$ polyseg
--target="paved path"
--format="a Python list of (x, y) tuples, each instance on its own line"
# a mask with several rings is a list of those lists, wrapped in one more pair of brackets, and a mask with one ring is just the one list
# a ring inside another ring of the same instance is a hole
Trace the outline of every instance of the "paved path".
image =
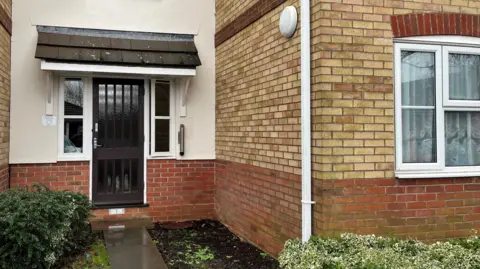
[(107, 248), (107, 252), (110, 259), (111, 269), (167, 269), (167, 267), (160, 253), (159, 253), (150, 236), (144, 227), (139, 227), (137, 228), (127, 228), (123, 230), (104, 230), (105, 243)]

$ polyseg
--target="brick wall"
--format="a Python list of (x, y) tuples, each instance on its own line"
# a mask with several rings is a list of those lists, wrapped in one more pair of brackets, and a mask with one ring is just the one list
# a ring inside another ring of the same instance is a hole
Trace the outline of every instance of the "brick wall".
[[(96, 219), (135, 218), (151, 217), (155, 221), (175, 221), (208, 218), (214, 218), (214, 161), (210, 160), (202, 161), (155, 160), (147, 160), (147, 202), (151, 206), (143, 208), (127, 208), (125, 215), (108, 216), (108, 210), (95, 210)], [(67, 190), (89, 194), (89, 180), (90, 168), (88, 162), (61, 162), (53, 164), (21, 164), (11, 165), (11, 183), (13, 188), (29, 186), (35, 183), (40, 183), (56, 190)]]
[(60, 162), (52, 164), (13, 164), (10, 166), (11, 172), (11, 188), (22, 188), (36, 183), (43, 184), (53, 190), (67, 190), (81, 193), (87, 195), (89, 194), (89, 178), (90, 170), (88, 162)]
[(138, 218), (151, 217), (153, 221), (177, 221), (192, 220), (208, 218), (212, 219), (215, 218), (214, 211), (214, 170), (215, 164), (213, 160), (192, 161), (170, 160), (147, 160), (147, 202), (150, 207), (140, 208), (127, 208), (124, 215), (116, 215), (112, 216), (108, 215), (108, 210), (94, 210), (97, 220), (107, 219), (130, 218)]
[(277, 23), (282, 7), (298, 1), (286, 1), (288, 2), (278, 7), (216, 48), (216, 153), (217, 159), (232, 161), (295, 174), (300, 174), (300, 108), (299, 51), (300, 41), (298, 32), (292, 39), (283, 38), (279, 32)]
[[(218, 8), (222, 1), (217, 1), (217, 40), (219, 35), (230, 30), (220, 26), (224, 25), (223, 20), (218, 19), (235, 14), (235, 18), (244, 18), (250, 22), (251, 14), (263, 15), (245, 28), (235, 29), (242, 30), (216, 47), (216, 153), (217, 159), (215, 205), (218, 218), (240, 236), (259, 246), (266, 251), (275, 254), (281, 250), (286, 239), (301, 236), (300, 175), (301, 156), (300, 149), (300, 79), (299, 75), (300, 53), (300, 37), (298, 31), (292, 39), (283, 38), (278, 29), (278, 22), (282, 9), (288, 5), (294, 5), (298, 8), (299, 1), (255, 1), (255, 8), (269, 3), (260, 10), (253, 10), (247, 14), (234, 11), (231, 4)], [(274, 10), (264, 13), (271, 5)]]
[(234, 0), (215, 0), (216, 10), (216, 29), (217, 31), (232, 21), (240, 14), (247, 10), (250, 7), (255, 4), (259, 0), (246, 0), (242, 1)]
[(315, 191), (318, 195), (315, 210), (315, 234), (333, 235), (348, 231), (357, 233), (368, 234), (394, 235), (402, 237), (410, 236), (423, 240), (440, 240), (445, 238), (469, 236), (472, 229), (480, 229), (480, 178), (456, 178), (454, 179), (428, 179), (406, 180), (384, 179), (353, 179), (333, 181), (329, 180), (315, 182)]
[[(480, 2), (464, 0), (426, 0), (422, 1), (384, 0), (312, 0), (312, 144), (314, 209), (314, 231), (318, 234), (334, 234), (344, 231), (363, 233), (396, 234), (400, 236), (412, 235), (427, 240), (466, 235), (471, 228), (479, 228), (480, 195), (478, 178), (400, 180), (394, 179), (393, 35), (391, 21), (392, 15), (432, 12), (459, 12), (473, 14), (480, 14)], [(273, 242), (278, 246), (284, 238), (295, 236), (266, 226), (257, 234), (259, 223), (282, 223), (287, 228), (296, 230), (301, 224), (282, 222), (263, 199), (270, 190), (278, 187), (279, 182), (290, 183), (279, 176), (278, 172), (300, 176), (300, 130), (299, 31), (289, 41), (278, 34), (278, 15), (284, 6), (294, 4), (298, 8), (298, 2), (288, 1), (216, 47), (217, 105), (217, 122), (216, 143), (218, 162), (216, 177), (216, 208), (219, 218), (241, 235), (254, 242)], [(224, 34), (227, 23), (248, 16), (219, 1), (217, 5), (217, 34)], [(277, 179), (274, 184), (266, 179), (256, 170), (262, 167), (267, 175)], [(279, 196), (274, 210), (285, 210), (281, 202), (285, 197)], [(231, 214), (225, 210), (233, 201), (242, 201), (233, 207)], [(298, 198), (300, 189), (291, 188), (293, 197)], [(300, 205), (300, 200), (292, 199), (292, 208)], [(261, 245), (265, 249), (275, 252), (276, 247)]]
[(8, 180), (9, 176), (8, 172), (9, 144), (9, 115), (10, 107), (10, 81), (11, 59), (11, 0), (1, 0), (0, 3), (0, 77), (0, 191), (6, 190), (8, 187)]
[(271, 253), (278, 253), (287, 239), (301, 236), (301, 207), (300, 203), (301, 183), (299, 175), (227, 161), (216, 161), (216, 185), (215, 206), (219, 220), (228, 225), (229, 228), (243, 238), (247, 239), (261, 248)]
[(149, 214), (156, 220), (166, 220), (171, 221), (210, 218), (214, 218), (214, 161), (210, 160), (202, 161), (159, 160), (149, 160), (147, 163), (147, 200), (150, 205)]
[[(394, 179), (393, 38), (391, 15), (431, 12), (458, 12), (479, 14), (480, 1), (452, 1), (432, 0), (420, 1), (372, 0), (348, 0), (334, 1), (322, 0), (313, 1), (312, 10), (312, 77), (314, 96), (312, 107), (314, 130), (313, 166), (314, 172), (314, 196), (317, 203), (314, 207), (315, 233), (330, 234), (346, 231), (362, 233), (395, 234), (401, 236), (412, 236), (428, 240), (467, 235), (471, 228), (480, 229), (479, 214), (480, 191), (477, 178), (402, 180)], [(438, 24), (432, 24), (430, 34)]]

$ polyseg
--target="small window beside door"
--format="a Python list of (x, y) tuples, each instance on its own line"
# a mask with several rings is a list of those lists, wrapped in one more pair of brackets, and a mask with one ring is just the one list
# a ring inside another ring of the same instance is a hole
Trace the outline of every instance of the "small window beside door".
[(83, 159), (85, 155), (85, 118), (86, 111), (85, 110), (85, 84), (83, 79), (79, 78), (60, 78), (59, 97), (59, 127), (61, 136), (59, 138), (59, 158), (62, 159), (73, 159), (71, 160)]
[(150, 150), (152, 156), (165, 157), (169, 157), (173, 156), (174, 150), (174, 131), (173, 116), (174, 112), (173, 101), (173, 93), (170, 87), (170, 82), (164, 81), (153, 81), (151, 89), (151, 124), (150, 122), (151, 131), (150, 142), (151, 146)]
[(63, 126), (64, 142), (63, 153), (66, 154), (75, 153), (79, 154), (83, 153), (83, 131), (84, 121), (83, 117), (84, 91), (84, 85), (82, 79), (73, 79), (69, 78), (64, 80), (63, 101)]

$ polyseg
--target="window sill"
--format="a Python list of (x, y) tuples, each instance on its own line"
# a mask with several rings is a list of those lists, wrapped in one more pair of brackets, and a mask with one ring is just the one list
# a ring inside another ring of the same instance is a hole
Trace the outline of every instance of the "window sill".
[(480, 170), (476, 171), (462, 171), (464, 172), (458, 171), (395, 171), (395, 177), (400, 179), (404, 179), (435, 178), (444, 178), (467, 177), (476, 177), (480, 176)]
[(77, 155), (73, 156), (59, 156), (57, 159), (57, 161), (90, 161), (90, 158), (88, 156), (82, 155)]
[(163, 159), (170, 160), (174, 160), (177, 158), (174, 156), (159, 156), (151, 155), (147, 157), (147, 160), (152, 160)]

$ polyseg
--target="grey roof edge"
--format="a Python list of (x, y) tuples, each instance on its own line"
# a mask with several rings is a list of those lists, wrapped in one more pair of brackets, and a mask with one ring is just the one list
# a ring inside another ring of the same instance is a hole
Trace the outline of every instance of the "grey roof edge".
[(37, 32), (50, 33), (62, 34), (77, 35), (86, 36), (115, 38), (128, 39), (146, 40), (163, 41), (194, 41), (194, 35), (188, 34), (169, 34), (165, 33), (143, 32), (129, 31), (109, 30), (99, 29), (77, 28), (67, 27), (51, 26), (37, 25)]

